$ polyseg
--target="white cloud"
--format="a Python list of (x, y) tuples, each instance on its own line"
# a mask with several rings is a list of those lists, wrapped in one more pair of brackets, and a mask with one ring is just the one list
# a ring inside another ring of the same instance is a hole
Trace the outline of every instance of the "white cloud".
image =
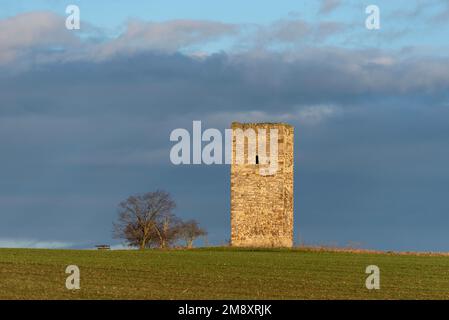
[(30, 60), (40, 62), (51, 61), (55, 59), (61, 60), (92, 59), (102, 60), (118, 53), (131, 53), (143, 50), (153, 50), (167, 52), (173, 52), (197, 45), (215, 41), (226, 35), (232, 35), (238, 31), (238, 26), (219, 22), (199, 20), (174, 20), (163, 22), (148, 22), (137, 20), (130, 20), (126, 26), (125, 31), (117, 37), (105, 38), (103, 42), (94, 41), (88, 36), (93, 35), (97, 37), (102, 35), (102, 31), (88, 23), (83, 23), (82, 30), (75, 32), (65, 29), (65, 17), (49, 12), (30, 12), (21, 14), (5, 19), (0, 19), (0, 65), (23, 59), (28, 53), (34, 57)]
[(217, 127), (225, 126), (226, 128), (232, 121), (249, 122), (281, 122), (298, 123), (304, 125), (317, 125), (329, 118), (336, 116), (342, 112), (341, 108), (333, 105), (316, 105), (312, 106), (301, 106), (290, 112), (269, 112), (256, 110), (244, 112), (222, 112), (209, 115), (204, 119), (208, 126)]
[(19, 58), (33, 49), (37, 51), (42, 50), (48, 55), (51, 50), (55, 52), (62, 46), (66, 48), (79, 44), (79, 38), (65, 28), (65, 21), (62, 17), (50, 12), (31, 12), (0, 20), (0, 63), (7, 63)]
[(73, 246), (75, 244), (66, 242), (58, 241), (45, 241), (29, 239), (0, 239), (0, 248), (24, 248), (47, 249), (53, 249), (68, 248)]
[(296, 19), (280, 19), (267, 26), (259, 26), (246, 38), (249, 45), (254, 45), (257, 47), (265, 47), (273, 45), (298, 45), (315, 44), (318, 42), (323, 43), (329, 37), (347, 30), (347, 25), (341, 22), (327, 21), (322, 21), (314, 23), (304, 20), (294, 18)]
[(100, 45), (94, 48), (94, 54), (96, 58), (104, 58), (122, 52), (133, 52), (145, 50), (152, 50), (168, 52), (173, 52), (196, 45), (212, 42), (225, 36), (235, 34), (239, 28), (236, 25), (202, 20), (174, 20), (163, 22), (148, 22), (137, 20), (132, 20), (128, 22), (125, 32), (117, 38)]
[(336, 114), (340, 112), (340, 109), (334, 106), (330, 105), (318, 105), (316, 106), (307, 107), (302, 109), (297, 113), (297, 117), (300, 122), (307, 124), (317, 124), (328, 118), (335, 116)]
[(329, 21), (314, 23), (299, 19), (281, 19), (269, 25), (250, 25), (223, 23), (215, 21), (182, 19), (159, 22), (136, 20), (130, 20), (126, 25), (123, 32), (117, 36), (107, 36), (105, 32), (87, 22), (83, 23), (83, 28), (74, 32), (65, 28), (65, 17), (49, 12), (28, 12), (6, 19), (0, 20), (0, 65), (18, 61), (22, 65), (59, 61), (88, 60), (100, 61), (122, 54), (127, 55), (147, 51), (158, 51), (166, 53), (184, 52), (200, 58), (208, 55), (208, 45), (214, 45), (230, 36), (229, 48), (247, 47), (251, 48), (260, 47), (269, 47), (273, 45), (294, 45), (312, 43), (323, 41), (328, 37), (345, 30), (346, 26), (341, 23)]
[(324, 14), (330, 13), (331, 12), (338, 8), (341, 4), (341, 0), (322, 0), (321, 3), (319, 11), (319, 13)]

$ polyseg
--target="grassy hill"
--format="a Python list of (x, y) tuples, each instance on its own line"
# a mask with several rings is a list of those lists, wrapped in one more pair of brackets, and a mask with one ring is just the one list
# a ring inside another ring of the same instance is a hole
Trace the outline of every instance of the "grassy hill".
[[(108, 251), (68, 250), (0, 249), (0, 299), (7, 299), (412, 299), (449, 298), (449, 256), (438, 256), (359, 253), (305, 250), (248, 250), (225, 248), (206, 248), (189, 250)], [(81, 290), (70, 291), (65, 288), (65, 267), (71, 264), (79, 265), (81, 275)], [(365, 287), (365, 267), (372, 264), (379, 266), (381, 271), (381, 289), (368, 291)]]

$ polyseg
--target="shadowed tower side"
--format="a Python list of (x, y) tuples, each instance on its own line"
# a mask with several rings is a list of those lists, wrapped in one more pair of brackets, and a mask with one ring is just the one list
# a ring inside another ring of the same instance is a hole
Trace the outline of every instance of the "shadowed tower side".
[[(292, 126), (284, 123), (244, 123), (232, 122), (232, 153), (231, 176), (231, 245), (238, 247), (292, 247), (293, 243), (293, 150), (294, 133)], [(261, 169), (268, 168), (271, 164), (260, 161), (265, 153), (270, 160), (272, 139), (271, 129), (277, 129), (277, 138), (273, 133), (273, 138), (277, 139), (278, 156), (277, 161), (277, 170), (267, 174), (261, 174)], [(256, 142), (254, 146), (255, 150), (251, 151), (249, 145), (249, 134), (243, 139), (244, 163), (237, 163), (236, 156), (238, 148), (237, 144), (241, 145), (242, 139), (237, 138), (238, 134), (242, 132), (248, 133), (248, 129), (252, 129), (255, 134)], [(265, 145), (265, 152), (261, 147)]]

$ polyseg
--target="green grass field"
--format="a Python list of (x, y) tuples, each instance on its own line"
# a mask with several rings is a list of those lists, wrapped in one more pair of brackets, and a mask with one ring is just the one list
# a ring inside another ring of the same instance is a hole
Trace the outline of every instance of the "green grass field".
[[(432, 299), (449, 299), (449, 256), (424, 256), (300, 250), (242, 250), (226, 248), (206, 248), (189, 250), (105, 251), (71, 250), (0, 249), (0, 299), (7, 299)], [(81, 290), (68, 291), (65, 286), (65, 267), (71, 264), (79, 266), (81, 274)], [(372, 264), (379, 266), (381, 273), (381, 290), (367, 290), (365, 286), (365, 267)]]

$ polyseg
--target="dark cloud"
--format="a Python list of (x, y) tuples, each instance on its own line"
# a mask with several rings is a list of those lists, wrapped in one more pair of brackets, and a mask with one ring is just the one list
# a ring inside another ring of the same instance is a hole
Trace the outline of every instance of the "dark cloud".
[(180, 54), (145, 54), (121, 56), (100, 62), (80, 61), (42, 65), (26, 72), (14, 75), (0, 76), (1, 106), (1, 115), (44, 114), (67, 116), (109, 116), (123, 113), (125, 105), (127, 117), (150, 115), (154, 118), (161, 119), (177, 115), (199, 112), (212, 113), (216, 112), (253, 111), (293, 113), (305, 106), (330, 104), (342, 107), (376, 103), (392, 103), (396, 100), (407, 100), (413, 104), (429, 99), (434, 103), (442, 104), (447, 103), (447, 90), (449, 86), (449, 58), (407, 57), (379, 52), (348, 50), (334, 48), (324, 49), (307, 48), (293, 54), (265, 53), (249, 53), (237, 55), (217, 54), (200, 59)]
[(434, 28), (435, 23), (441, 24), (447, 22), (449, 17), (449, 2), (446, 0), (416, 0), (410, 2), (410, 5), (402, 7), (399, 9), (393, 11), (388, 17), (390, 19), (404, 19), (410, 23), (413, 19), (416, 22), (423, 21), (423, 20), (428, 22), (429, 27)]
[(320, 14), (327, 14), (335, 10), (341, 5), (341, 1), (339, 0), (321, 0), (319, 11)]

